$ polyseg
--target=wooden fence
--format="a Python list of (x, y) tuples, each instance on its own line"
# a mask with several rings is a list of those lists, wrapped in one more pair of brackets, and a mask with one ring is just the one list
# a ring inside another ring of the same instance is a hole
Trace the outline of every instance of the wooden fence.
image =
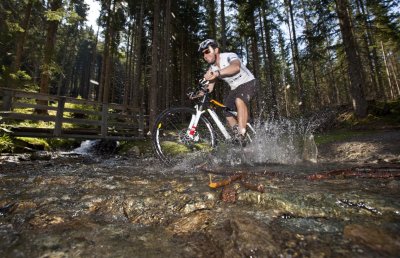
[(2, 123), (9, 127), (13, 135), (19, 136), (42, 137), (78, 138), (95, 139), (110, 139), (129, 140), (143, 138), (148, 129), (148, 117), (139, 109), (128, 108), (122, 105), (112, 103), (108, 104), (62, 96), (57, 96), (5, 88), (0, 88), (0, 124)]

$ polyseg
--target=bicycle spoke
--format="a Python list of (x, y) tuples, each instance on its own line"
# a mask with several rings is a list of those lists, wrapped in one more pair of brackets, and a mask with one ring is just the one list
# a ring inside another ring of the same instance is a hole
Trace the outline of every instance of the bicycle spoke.
[(195, 110), (187, 108), (173, 108), (168, 111), (161, 114), (159, 118), (156, 120), (155, 127), (153, 131), (153, 145), (156, 153), (162, 161), (168, 164), (173, 164), (182, 159), (190, 155), (202, 152), (209, 152), (213, 147), (215, 142), (214, 133), (210, 124), (206, 118), (202, 117), (200, 119), (195, 134), (191, 135), (188, 134), (189, 125)]

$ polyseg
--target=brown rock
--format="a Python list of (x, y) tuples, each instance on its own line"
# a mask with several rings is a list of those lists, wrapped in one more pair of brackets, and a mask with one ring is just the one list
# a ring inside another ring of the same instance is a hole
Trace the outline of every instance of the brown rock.
[(378, 252), (393, 255), (400, 254), (400, 240), (398, 236), (384, 230), (376, 226), (369, 226), (363, 225), (353, 224), (351, 225), (347, 225), (344, 229), (344, 237), (352, 240), (358, 243), (365, 245)]
[(235, 203), (237, 199), (237, 191), (232, 186), (228, 185), (223, 188), (221, 195), (221, 200), (225, 202), (231, 203)]
[(198, 231), (205, 228), (208, 224), (208, 222), (210, 219), (210, 215), (208, 211), (197, 211), (199, 212), (194, 212), (177, 220), (168, 226), (168, 230), (172, 231), (173, 233), (180, 234), (185, 234)]

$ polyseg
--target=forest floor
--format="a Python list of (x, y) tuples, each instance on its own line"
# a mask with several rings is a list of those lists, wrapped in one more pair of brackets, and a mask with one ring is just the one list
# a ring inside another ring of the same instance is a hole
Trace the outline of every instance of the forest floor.
[(392, 127), (388, 128), (369, 128), (368, 130), (356, 131), (342, 139), (331, 142), (318, 145), (318, 152), (319, 150), (318, 160), (322, 162), (343, 162), (366, 163), (370, 163), (375, 164), (389, 162), (389, 163), (396, 162), (400, 163), (400, 128)]

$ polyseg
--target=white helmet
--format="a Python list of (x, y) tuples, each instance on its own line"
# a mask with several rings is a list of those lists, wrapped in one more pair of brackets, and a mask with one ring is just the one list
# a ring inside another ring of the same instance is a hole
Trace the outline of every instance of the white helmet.
[(200, 43), (198, 51), (201, 52), (208, 48), (208, 46), (210, 46), (214, 48), (217, 48), (218, 46), (217, 42), (215, 40), (211, 39), (208, 39), (204, 40), (204, 41)]

